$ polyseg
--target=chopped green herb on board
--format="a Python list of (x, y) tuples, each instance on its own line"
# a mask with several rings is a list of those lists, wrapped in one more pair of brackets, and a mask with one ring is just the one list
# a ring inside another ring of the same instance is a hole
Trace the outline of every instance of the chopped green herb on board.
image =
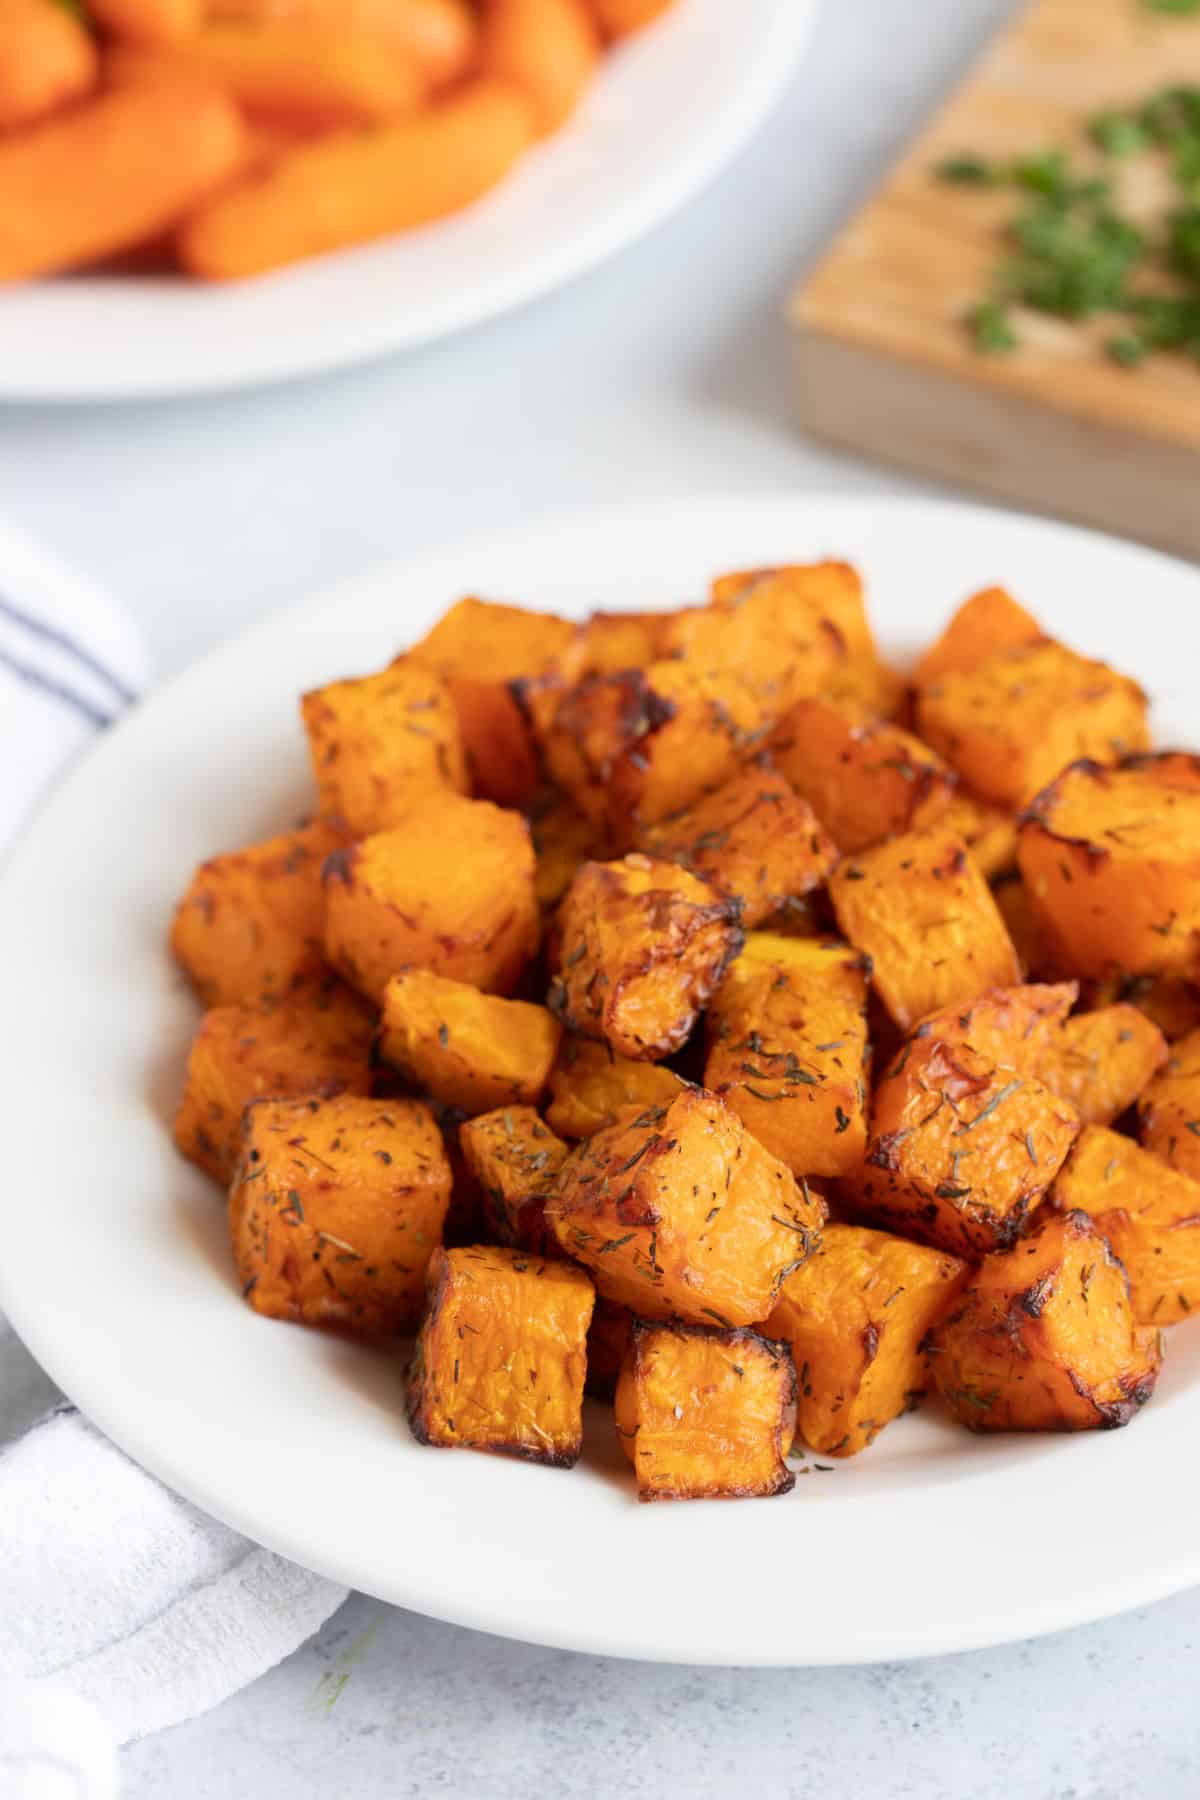
[[(945, 159), (934, 168), (939, 180), (980, 190), (1008, 189), (1023, 199), (1001, 232), (1004, 250), (986, 294), (967, 313), (963, 322), (977, 351), (1002, 355), (1020, 347), (1017, 307), (1071, 321), (1111, 315), (1115, 327), (1105, 343), (1106, 354), (1119, 366), (1133, 370), (1153, 353), (1172, 352), (1200, 360), (1200, 86), (1176, 86), (1162, 90), (1131, 110), (1108, 108), (1087, 121), (1086, 135), (1092, 153), (1086, 164), (1060, 146), (1001, 161), (963, 152)], [(1123, 171), (1145, 155), (1164, 163), (1172, 188), (1171, 204), (1153, 221), (1134, 220), (1121, 206)], [(1157, 10), (1200, 14), (1200, 0), (1144, 0)], [(1097, 171), (1096, 152), (1105, 159)]]

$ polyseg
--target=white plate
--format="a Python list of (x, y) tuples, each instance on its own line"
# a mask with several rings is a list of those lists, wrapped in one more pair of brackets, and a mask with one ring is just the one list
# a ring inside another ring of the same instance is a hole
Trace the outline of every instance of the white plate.
[(608, 57), (580, 112), (567, 128), (534, 152), (494, 194), (456, 218), (385, 243), (324, 259), (252, 282), (219, 287), (166, 278), (79, 277), (0, 292), (0, 399), (50, 401), (109, 400), (215, 391), (327, 370), (428, 341), (487, 318), (556, 287), (641, 236), (713, 177), (771, 105), (788, 79), (810, 28), (816, 0), (680, 0), (672, 13)]
[(257, 1318), (238, 1298), (215, 1190), (174, 1155), (167, 1132), (195, 1007), (164, 953), (168, 913), (197, 859), (289, 821), (308, 794), (294, 695), (310, 683), (380, 664), (461, 592), (481, 592), (568, 611), (684, 602), (720, 567), (835, 552), (863, 566), (886, 648), (900, 655), (928, 638), (971, 587), (1003, 579), (1057, 632), (1129, 669), (1161, 696), (1164, 735), (1185, 733), (1194, 713), (1200, 656), (1200, 584), (1194, 570), (1142, 549), (1051, 524), (947, 503), (806, 498), (705, 499), (575, 518), (456, 544), (320, 598), (219, 652), (161, 691), (103, 742), (51, 800), (0, 882), (0, 941), (7, 946), (0, 1067), (5, 1123), (0, 1209), (0, 1302), (52, 1375), (133, 1456), (194, 1501), (269, 1546), (344, 1582), (428, 1614), (524, 1639), (634, 1657), (720, 1663), (838, 1663), (959, 1650), (1056, 1629), (1154, 1599), (1200, 1581), (1195, 1495), (1200, 1469), (1200, 1325), (1175, 1327), (1158, 1396), (1126, 1431), (1088, 1436), (974, 1439), (929, 1411), (892, 1425), (872, 1450), (770, 1502), (638, 1506), (604, 1410), (589, 1409), (585, 1462), (572, 1473), (417, 1447), (403, 1422), (400, 1359)]

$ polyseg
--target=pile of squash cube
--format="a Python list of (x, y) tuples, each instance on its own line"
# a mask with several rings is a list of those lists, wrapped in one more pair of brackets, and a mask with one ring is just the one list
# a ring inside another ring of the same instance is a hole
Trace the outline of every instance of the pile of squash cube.
[(1150, 749), (1146, 697), (1133, 680), (1057, 641), (1001, 588), (968, 598), (905, 679), (880, 661), (855, 570), (830, 562), (731, 573), (697, 606), (585, 620), (467, 598), (390, 665), (302, 697), (315, 794), (309, 823), (201, 865), (177, 909), (171, 946), (205, 1005), (175, 1126), (178, 1147), (227, 1191), (234, 1261), (245, 1301), (263, 1315), (383, 1343), (418, 1333), (407, 1369), (407, 1413), (417, 1439), (570, 1467), (583, 1448), (585, 1389), (602, 1402), (644, 1499), (782, 1494), (793, 1485), (792, 1448), (848, 1459), (928, 1393), (970, 1430), (1071, 1430), (1124, 1425), (1155, 1389), (1165, 1328), (1200, 1304), (1200, 760)]

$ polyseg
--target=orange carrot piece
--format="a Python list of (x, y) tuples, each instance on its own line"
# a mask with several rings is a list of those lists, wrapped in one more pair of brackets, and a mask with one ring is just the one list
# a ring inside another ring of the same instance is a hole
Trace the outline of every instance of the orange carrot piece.
[(589, 0), (590, 9), (606, 39), (615, 40), (637, 32), (670, 9), (675, 0)]
[(142, 45), (159, 45), (177, 41), (195, 30), (200, 24), (203, 11), (203, 0), (88, 0), (87, 11), (97, 24), (118, 41)]
[(541, 134), (548, 134), (559, 128), (575, 109), (600, 60), (599, 32), (581, 0), (490, 0), (483, 18), (480, 46), (480, 64), (485, 73), (510, 81), (526, 93), (533, 107)]
[[(323, 128), (375, 123), (409, 112), (424, 100), (429, 84), (413, 59), (394, 52), (373, 35), (342, 30), (319, 30), (285, 23), (256, 29), (219, 25), (207, 26), (170, 49), (170, 60), (179, 70), (226, 88), (251, 115)], [(109, 60), (113, 80), (122, 81), (137, 72), (140, 52), (116, 51)]]
[(272, 169), (215, 197), (183, 225), (178, 253), (189, 272), (210, 279), (243, 278), (422, 225), (466, 206), (500, 181), (535, 137), (531, 110), (521, 94), (506, 84), (483, 78), (465, 85), (447, 100), (370, 134), (342, 134), (282, 156)]
[(23, 126), (88, 93), (97, 84), (99, 55), (89, 31), (56, 0), (6, 0), (0, 11), (0, 128)]
[(257, 27), (285, 22), (325, 29), (337, 28), (367, 32), (416, 60), (432, 86), (440, 86), (466, 73), (478, 35), (474, 11), (466, 0), (207, 0), (206, 18), (210, 22)]
[(28, 279), (81, 265), (135, 246), (168, 227), (242, 164), (246, 145), (241, 117), (232, 101), (217, 89), (177, 81), (157, 87), (131, 86), (107, 94), (0, 145), (0, 282)]

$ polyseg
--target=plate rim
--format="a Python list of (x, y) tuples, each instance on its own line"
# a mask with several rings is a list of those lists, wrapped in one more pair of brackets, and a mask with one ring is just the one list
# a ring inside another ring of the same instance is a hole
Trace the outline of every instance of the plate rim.
[[(530, 1627), (507, 1619), (496, 1599), (478, 1604), (448, 1603), (428, 1590), (417, 1568), (403, 1594), (394, 1579), (376, 1587), (349, 1558), (317, 1556), (284, 1527), (264, 1530), (251, 1502), (231, 1504), (226, 1496), (188, 1474), (181, 1481), (175, 1457), (155, 1443), (151, 1421), (127, 1420), (116, 1393), (92, 1393), (88, 1369), (78, 1367), (64, 1390), (77, 1396), (84, 1413), (135, 1460), (180, 1494), (268, 1548), (347, 1585), (455, 1624), (501, 1636), (580, 1652), (713, 1666), (838, 1666), (914, 1659), (993, 1646), (1082, 1625), (1168, 1596), (1200, 1583), (1200, 1541), (1176, 1555), (1170, 1570), (1149, 1582), (1134, 1569), (1107, 1580), (1100, 1601), (1080, 1592), (1074, 1605), (1044, 1604), (1040, 1618), (1028, 1607), (1011, 1628), (961, 1622), (952, 1636), (929, 1634), (914, 1620), (899, 1641), (874, 1641), (867, 1655), (848, 1643), (817, 1657), (770, 1649), (732, 1654), (718, 1645), (692, 1644), (684, 1652), (669, 1631), (650, 1641), (642, 1619), (636, 1642), (591, 1624)], [(377, 591), (395, 577), (465, 549), (485, 559), (493, 547), (530, 539), (545, 531), (603, 531), (619, 518), (657, 527), (702, 505), (777, 513), (782, 503), (796, 508), (798, 538), (807, 528), (802, 518), (842, 508), (908, 516), (956, 514), (964, 525), (974, 519), (1010, 523), (1037, 536), (1079, 542), (1153, 562), (1199, 581), (1200, 575), (1183, 559), (1090, 529), (951, 497), (899, 494), (879, 496), (832, 491), (758, 488), (552, 514), (419, 549), (325, 588), (294, 606), (280, 608), (211, 650), (153, 690), (126, 722), (119, 723), (75, 762), (0, 864), (0, 899), (24, 853), (34, 855), (42, 830), (53, 836), (54, 813), (79, 774), (144, 713), (170, 711), (181, 688), (210, 681), (226, 658), (240, 658), (277, 634), (285, 620), (329, 614), (353, 590)], [(57, 1380), (52, 1330), (26, 1311), (23, 1296), (0, 1260), (0, 1303), (39, 1362)]]

